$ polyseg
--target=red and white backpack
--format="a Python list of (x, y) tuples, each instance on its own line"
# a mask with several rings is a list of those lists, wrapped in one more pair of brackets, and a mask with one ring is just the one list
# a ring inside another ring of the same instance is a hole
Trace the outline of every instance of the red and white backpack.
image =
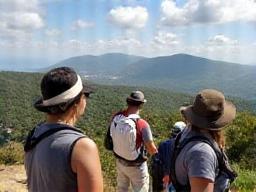
[(140, 116), (136, 114), (132, 114), (128, 116), (126, 116), (123, 114), (117, 114), (113, 119), (110, 126), (110, 134), (112, 138), (113, 144), (113, 150), (115, 154), (129, 161), (133, 161), (137, 159), (141, 153), (141, 149), (137, 147), (137, 130), (138, 132), (137, 126), (137, 122), (140, 118)]

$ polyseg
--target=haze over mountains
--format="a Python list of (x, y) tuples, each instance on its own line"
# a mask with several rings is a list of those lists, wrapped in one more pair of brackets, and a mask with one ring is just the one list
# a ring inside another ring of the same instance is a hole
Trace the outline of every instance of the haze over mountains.
[(215, 88), (224, 91), (225, 94), (243, 98), (243, 99), (256, 100), (256, 66), (243, 65), (207, 59), (184, 54), (179, 54), (168, 56), (149, 58), (135, 56), (116, 53), (112, 53), (99, 56), (94, 56), (88, 55), (77, 57), (73, 57), (55, 64), (51, 68), (59, 66), (69, 66), (74, 68), (88, 79), (99, 83), (121, 85), (130, 85), (154, 87), (180, 92), (190, 93), (194, 93), (203, 88)]

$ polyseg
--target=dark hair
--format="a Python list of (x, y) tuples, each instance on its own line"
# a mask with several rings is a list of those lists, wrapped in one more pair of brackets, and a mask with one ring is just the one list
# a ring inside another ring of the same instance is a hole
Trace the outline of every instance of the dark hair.
[(46, 100), (58, 95), (62, 93), (70, 88), (75, 84), (77, 80), (77, 76), (75, 71), (73, 69), (66, 67), (59, 67), (61, 68), (57, 68), (53, 69), (44, 75), (44, 76), (41, 82), (41, 92), (44, 100)]
[[(43, 97), (43, 101), (54, 97), (64, 92), (73, 86), (77, 81), (77, 75), (75, 71), (71, 68), (67, 67), (60, 67), (51, 70), (44, 75), (41, 81), (41, 92)], [(73, 104), (79, 100), (82, 94), (82, 92), (79, 94), (74, 98), (64, 103), (62, 103), (52, 106), (44, 107), (46, 108), (42, 110), (50, 114), (60, 114), (66, 112)]]

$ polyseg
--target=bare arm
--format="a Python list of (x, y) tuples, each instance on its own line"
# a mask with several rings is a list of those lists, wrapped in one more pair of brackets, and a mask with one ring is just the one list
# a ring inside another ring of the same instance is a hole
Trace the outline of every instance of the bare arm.
[(203, 178), (195, 177), (190, 177), (189, 180), (190, 180), (191, 192), (213, 192), (214, 187), (214, 183), (211, 180)]
[(155, 155), (153, 154), (157, 153), (157, 149), (153, 141), (147, 141), (149, 142), (145, 142), (146, 149), (147, 151), (150, 155)]
[(96, 145), (91, 139), (87, 138), (83, 138), (79, 140), (78, 140), (74, 147), (72, 154), (71, 161), (71, 166), (73, 171), (77, 174), (78, 192), (102, 192), (103, 190), (103, 180), (101, 170), (101, 166), (97, 147)]

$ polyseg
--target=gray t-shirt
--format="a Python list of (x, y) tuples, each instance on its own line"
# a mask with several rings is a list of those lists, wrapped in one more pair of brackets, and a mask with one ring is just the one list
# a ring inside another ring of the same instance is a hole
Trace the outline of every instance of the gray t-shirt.
[[(192, 141), (185, 146), (177, 157), (175, 167), (177, 180), (178, 180), (180, 184), (184, 185), (188, 183), (188, 178), (191, 177), (198, 177), (208, 179), (215, 183), (215, 185), (219, 185), (216, 181), (215, 179), (218, 174), (219, 170), (218, 169), (218, 162), (217, 157), (212, 147), (205, 143), (198, 141)], [(192, 131), (189, 127), (183, 134), (181, 138), (181, 142), (183, 138), (187, 138), (198, 135), (202, 135), (202, 133), (199, 133)], [(205, 136), (212, 140), (212, 138), (207, 134), (203, 134), (203, 136)], [(216, 186), (214, 190), (214, 191), (218, 191)]]

